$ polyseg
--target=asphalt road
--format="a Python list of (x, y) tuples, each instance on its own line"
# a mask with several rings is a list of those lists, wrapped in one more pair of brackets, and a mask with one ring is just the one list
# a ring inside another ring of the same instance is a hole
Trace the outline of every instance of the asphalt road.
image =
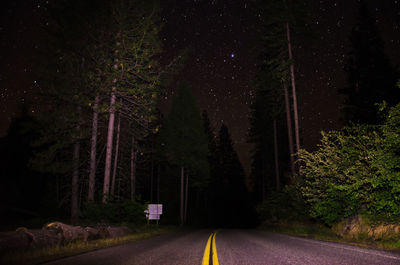
[[(380, 264), (385, 265), (400, 264), (400, 254), (389, 252), (368, 249), (346, 245), (300, 238), (254, 230), (219, 230), (215, 236), (215, 242), (219, 264), (224, 265), (247, 264), (251, 265), (262, 264), (293, 264), (322, 265), (327, 264), (331, 265), (338, 264), (342, 265), (359, 264)], [(95, 251), (49, 263), (53, 265), (78, 265), (82, 264), (111, 265), (157, 264), (194, 264), (198, 265), (202, 264), (207, 242), (212, 232), (208, 230), (196, 230), (161, 236), (141, 241)]]

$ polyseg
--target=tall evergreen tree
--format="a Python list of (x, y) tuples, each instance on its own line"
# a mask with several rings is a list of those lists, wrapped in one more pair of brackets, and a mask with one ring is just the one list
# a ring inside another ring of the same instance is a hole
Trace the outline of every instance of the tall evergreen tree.
[(36, 150), (32, 145), (37, 139), (39, 135), (38, 133), (39, 125), (36, 119), (28, 113), (25, 107), (20, 114), (11, 120), (6, 136), (0, 138), (0, 179), (1, 183), (0, 190), (0, 210), (5, 218), (1, 218), (0, 224), (13, 225), (28, 218), (34, 218), (40, 215), (45, 216), (52, 214), (46, 208), (57, 204), (57, 200), (47, 200), (50, 194), (54, 194), (55, 188), (55, 179), (46, 174), (43, 174), (33, 170), (29, 166), (31, 157)]
[[(68, 186), (70, 190), (61, 195), (70, 197), (71, 207), (71, 218), (75, 222), (79, 215), (79, 192), (82, 181), (82, 167), (86, 161), (83, 155), (82, 145), (88, 134), (86, 121), (90, 110), (91, 101), (96, 97), (92, 95), (97, 93), (98, 87), (91, 77), (91, 73), (95, 71), (96, 63), (91, 56), (93, 45), (92, 36), (98, 36), (100, 25), (107, 25), (105, 13), (105, 1), (100, 1), (94, 5), (85, 1), (57, 1), (49, 5), (49, 24), (46, 28), (48, 34), (46, 55), (40, 66), (40, 81), (42, 88), (41, 100), (43, 109), (52, 111), (44, 111), (38, 114), (42, 127), (40, 132), (41, 136), (36, 145), (42, 146), (31, 161), (34, 167), (43, 171), (50, 172), (58, 179), (66, 179), (65, 176), (72, 176)], [(64, 197), (61, 201), (68, 201)]]
[[(285, 112), (283, 103), (283, 95), (281, 89), (281, 84), (272, 78), (268, 72), (266, 72), (261, 68), (257, 79), (256, 88), (256, 95), (255, 100), (252, 106), (251, 125), (249, 133), (249, 142), (253, 144), (252, 157), (252, 169), (251, 174), (255, 188), (256, 196), (259, 201), (264, 199), (268, 190), (274, 189), (281, 185), (281, 173), (283, 165), (287, 165), (288, 157), (286, 136), (287, 130), (284, 121)], [(274, 124), (276, 124), (277, 136), (275, 140), (274, 133)]]
[[(268, 116), (269, 121), (265, 120), (266, 126), (270, 128), (275, 128), (277, 115), (281, 112), (279, 105), (285, 106), (290, 165), (292, 176), (296, 172), (294, 164), (295, 144), (297, 151), (300, 147), (300, 140), (298, 118), (296, 90), (294, 75), (294, 71), (291, 33), (290, 28), (301, 29), (302, 21), (305, 19), (304, 12), (305, 1), (292, 1), (288, 0), (284, 1), (277, 0), (267, 1), (259, 1), (259, 9), (261, 10), (264, 28), (261, 45), (261, 50), (259, 66), (259, 74), (257, 82), (258, 90), (256, 94), (260, 98), (256, 100), (256, 104), (262, 105), (261, 101), (267, 99), (262, 94), (268, 89), (271, 96), (280, 95), (276, 98), (281, 101), (275, 106), (268, 107), (274, 117)], [(256, 141), (256, 128), (251, 133), (252, 142)], [(292, 128), (292, 110), (294, 117), (294, 131)], [(280, 179), (277, 166), (275, 178)], [(253, 111), (253, 115), (258, 115), (261, 111)], [(274, 147), (278, 145), (273, 145), (274, 153), (279, 153)], [(262, 117), (258, 117), (253, 117), (254, 121)], [(279, 180), (275, 182), (279, 187)], [(295, 134), (295, 141), (293, 137), (293, 131)], [(264, 179), (265, 175), (258, 178)], [(266, 133), (272, 130), (265, 130)], [(268, 136), (276, 135), (272, 133)], [(290, 103), (292, 98), (293, 105)], [(291, 87), (291, 93), (288, 91)], [(259, 108), (255, 106), (254, 110)], [(272, 143), (272, 140), (267, 141)], [(258, 172), (263, 172), (263, 169)], [(266, 159), (265, 157), (260, 159)]]
[[(161, 72), (156, 56), (161, 52), (161, 43), (158, 37), (159, 27), (157, 23), (159, 23), (158, 8), (153, 1), (131, 0), (121, 0), (115, 2), (111, 5), (112, 11), (112, 21), (114, 25), (109, 48), (106, 50), (110, 55), (107, 59), (106, 67), (108, 76), (106, 84), (110, 93), (109, 118), (106, 157), (103, 188), (103, 201), (105, 201), (110, 191), (111, 159), (114, 127), (115, 111), (117, 107), (131, 119), (145, 128), (147, 128), (150, 121), (155, 119), (155, 104), (158, 96)], [(116, 103), (116, 98), (120, 98), (122, 102), (119, 107)]]
[(207, 111), (204, 110), (202, 113), (202, 118), (204, 126), (204, 129), (208, 139), (209, 156), (209, 161), (213, 159), (216, 151), (216, 137), (211, 126), (211, 124)]
[[(114, 126), (110, 123), (107, 135), (98, 129), (102, 114), (108, 111), (110, 120), (117, 110), (121, 115), (121, 140), (126, 141), (125, 134), (132, 134), (132, 128), (136, 128), (134, 135), (146, 134), (150, 131), (149, 124), (155, 117), (154, 112), (160, 88), (159, 84), (165, 69), (161, 70), (156, 57), (161, 52), (161, 43), (158, 37), (159, 27), (159, 9), (155, 1), (130, 0), (106, 1), (91, 2), (86, 1), (61, 1), (52, 3), (49, 36), (49, 45), (47, 63), (42, 69), (44, 73), (41, 84), (45, 93), (42, 98), (44, 107), (55, 111), (38, 114), (43, 125), (40, 139), (37, 144), (42, 146), (32, 163), (43, 171), (51, 172), (58, 176), (72, 175), (72, 181), (68, 180), (70, 191), (67, 195), (71, 197), (71, 214), (75, 220), (79, 213), (79, 204), (78, 196), (83, 184), (82, 177), (83, 167), (88, 163), (89, 171), (88, 200), (94, 200), (97, 159), (97, 138), (101, 141), (109, 139), (107, 154), (111, 154)], [(103, 184), (104, 199), (109, 194), (109, 177)], [(111, 172), (111, 163), (107, 163), (106, 172)], [(92, 129), (91, 143), (86, 142)], [(90, 158), (85, 156), (90, 145)], [(126, 126), (127, 121), (136, 126)], [(123, 152), (128, 153), (127, 148), (121, 148)], [(107, 159), (111, 160), (111, 155), (107, 155)], [(108, 107), (107, 101), (113, 103)]]
[(209, 172), (209, 168), (207, 158), (209, 152), (208, 147), (207, 137), (205, 133), (199, 109), (197, 108), (195, 100), (191, 93), (189, 85), (184, 84), (180, 84), (176, 95), (173, 100), (169, 113), (161, 133), (162, 143), (165, 154), (169, 160), (180, 168), (180, 216), (181, 224), (184, 224), (185, 206), (185, 184), (189, 182), (190, 187), (195, 188), (202, 188), (206, 186), (208, 182)]
[(214, 207), (215, 223), (219, 226), (230, 226), (235, 227), (246, 226), (252, 218), (251, 213), (251, 208), (249, 204), (249, 198), (245, 181), (245, 174), (236, 152), (233, 147), (233, 144), (227, 127), (223, 124), (219, 130), (216, 153), (217, 165), (215, 179), (213, 182), (215, 195), (214, 198)]
[[(37, 149), (38, 151), (32, 161), (34, 168), (43, 172), (49, 172), (55, 175), (72, 176), (69, 182), (70, 192), (66, 193), (71, 204), (71, 221), (76, 222), (79, 216), (79, 179), (81, 176), (81, 168), (82, 162), (80, 158), (81, 148), (81, 142), (85, 136), (83, 129), (84, 122), (82, 111), (85, 107), (87, 100), (87, 84), (83, 76), (87, 73), (85, 69), (85, 58), (80, 56), (75, 53), (76, 44), (72, 39), (70, 43), (62, 43), (62, 38), (58, 38), (56, 44), (60, 45), (53, 55), (56, 60), (50, 59), (50, 69), (47, 73), (48, 75), (41, 85), (46, 88), (46, 102), (41, 106), (45, 109), (51, 109), (51, 112), (43, 112), (38, 115), (42, 127), (40, 131), (40, 137), (35, 144), (43, 147)], [(62, 37), (78, 35), (69, 28)]]
[[(283, 161), (290, 159), (290, 168), (293, 175), (295, 173), (294, 162), (294, 151), (293, 136), (289, 87), (289, 66), (293, 66), (288, 61), (288, 22), (295, 23), (298, 19), (293, 18), (294, 10), (294, 3), (297, 8), (299, 3), (295, 3), (283, 1), (277, 1), (261, 2), (258, 5), (261, 11), (263, 20), (263, 27), (262, 36), (259, 43), (260, 49), (260, 53), (258, 59), (258, 69), (257, 78), (255, 83), (256, 89), (256, 95), (255, 100), (252, 106), (251, 127), (249, 133), (249, 142), (253, 143), (252, 158), (252, 177), (255, 188), (257, 200), (263, 200), (266, 195), (266, 190), (268, 190), (280, 187), (281, 181), (280, 167), (283, 168), (281, 162), (282, 155), (286, 155)], [(285, 147), (282, 143), (287, 143), (289, 148)], [(281, 122), (286, 119), (286, 126)]]
[(396, 82), (399, 76), (391, 65), (387, 56), (385, 55), (383, 42), (379, 35), (374, 19), (370, 14), (367, 5), (364, 0), (359, 1), (359, 16), (357, 24), (353, 29), (350, 38), (352, 46), (348, 62), (345, 68), (348, 74), (348, 86), (339, 91), (347, 96), (346, 102), (343, 110), (346, 122), (377, 124), (380, 120), (375, 104), (385, 100), (392, 106), (400, 101), (400, 91), (396, 86)]
[(214, 216), (218, 215), (218, 209), (215, 207), (219, 192), (219, 183), (218, 168), (217, 145), (217, 138), (211, 125), (211, 123), (207, 112), (204, 110), (202, 114), (203, 123), (204, 125), (204, 129), (208, 139), (208, 150), (209, 148), (208, 162), (210, 170), (210, 180), (207, 191), (205, 196), (204, 207), (204, 211), (203, 215), (205, 216), (206, 221), (209, 225), (213, 224)]

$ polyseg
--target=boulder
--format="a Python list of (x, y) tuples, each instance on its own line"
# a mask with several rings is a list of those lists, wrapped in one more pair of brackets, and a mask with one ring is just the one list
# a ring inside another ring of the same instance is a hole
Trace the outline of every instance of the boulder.
[(0, 233), (0, 254), (4, 254), (10, 250), (25, 250), (29, 248), (31, 244), (30, 238), (26, 236), (26, 234), (22, 232), (18, 231), (14, 231), (10, 232), (4, 232)]
[(103, 227), (101, 228), (99, 233), (100, 233), (102, 238), (112, 238), (121, 237), (131, 232), (129, 228), (124, 226), (120, 227), (106, 226), (108, 227)]
[(24, 233), (30, 243), (29, 248), (34, 248), (49, 247), (54, 246), (59, 244), (59, 236), (53, 231), (41, 229), (37, 229), (29, 230), (25, 228), (18, 230), (22, 233)]
[(84, 241), (93, 240), (101, 238), (101, 235), (99, 229), (91, 227), (85, 227), (84, 230), (85, 232), (84, 237)]
[(66, 244), (80, 240), (85, 241), (93, 240), (101, 238), (114, 238), (123, 236), (131, 232), (129, 228), (125, 227), (106, 226), (94, 227), (84, 227), (68, 225), (60, 222), (52, 222), (47, 224), (41, 229), (36, 229), (30, 230), (24, 227), (20, 227), (16, 231), (4, 232), (0, 232), (0, 255), (4, 254), (10, 251), (19, 250), (26, 250), (34, 248), (40, 248), (49, 247)]
[(29, 230), (24, 227), (20, 227), (15, 231), (3, 233), (0, 233), (0, 253), (16, 250), (27, 250), (32, 248), (36, 248), (49, 247), (59, 244), (59, 239), (58, 235), (54, 232), (40, 229)]
[(43, 228), (44, 230), (48, 230), (53, 231), (58, 235), (59, 240), (59, 244), (65, 244), (80, 240), (84, 240), (87, 239), (85, 229), (79, 226), (75, 226), (69, 225), (59, 222), (53, 222), (46, 224)]

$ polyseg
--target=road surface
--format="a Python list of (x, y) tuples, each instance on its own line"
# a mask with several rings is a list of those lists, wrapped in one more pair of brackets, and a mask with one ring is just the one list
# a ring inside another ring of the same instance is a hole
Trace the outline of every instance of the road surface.
[(363, 248), (335, 243), (325, 242), (260, 231), (254, 230), (228, 230), (222, 229), (215, 232), (208, 230), (201, 230), (181, 232), (174, 234), (160, 236), (141, 241), (95, 251), (45, 264), (52, 265), (68, 265), (93, 264), (100, 265), (167, 264), (194, 264), (199, 265), (203, 264), (224, 265), (247, 264), (251, 265), (262, 264), (286, 264), (323, 265), (376, 264), (389, 265), (400, 264), (400, 254)]

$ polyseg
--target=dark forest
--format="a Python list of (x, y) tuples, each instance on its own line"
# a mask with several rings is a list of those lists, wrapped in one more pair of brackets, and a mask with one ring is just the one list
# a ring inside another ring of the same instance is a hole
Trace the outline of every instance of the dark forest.
[[(237, 1), (149, 1), (139, 0), (93, 1), (64, 0), (60, 1), (34, 1), (9, 3), (5, 9), (1, 28), (3, 49), (1, 73), (3, 110), (2, 135), (0, 139), (0, 191), (1, 231), (13, 231), (19, 227), (38, 228), (54, 220), (73, 226), (100, 224), (141, 228), (146, 224), (145, 210), (148, 204), (164, 204), (159, 225), (212, 228), (244, 228), (277, 227), (299, 223), (333, 230), (357, 218), (376, 224), (383, 223), (397, 225), (400, 221), (400, 62), (400, 4), (396, 1), (380, 5), (371, 0), (350, 1), (346, 4), (333, 1)], [(19, 23), (13, 21), (17, 12), (24, 14)], [(31, 51), (22, 46), (28, 43), (36, 47)], [(338, 39), (327, 44), (334, 33)], [(11, 56), (19, 58), (13, 67)]]

